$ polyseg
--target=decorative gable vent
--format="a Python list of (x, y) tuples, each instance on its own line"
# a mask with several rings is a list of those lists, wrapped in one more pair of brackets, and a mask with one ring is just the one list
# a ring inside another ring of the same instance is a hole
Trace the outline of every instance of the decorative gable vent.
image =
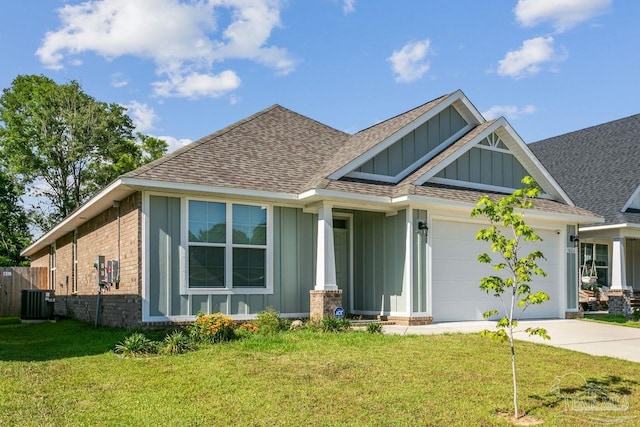
[(490, 135), (478, 143), (480, 145), (484, 145), (493, 148), (504, 149), (502, 150), (508, 151), (508, 149), (504, 143), (497, 134), (493, 133), (490, 134)]

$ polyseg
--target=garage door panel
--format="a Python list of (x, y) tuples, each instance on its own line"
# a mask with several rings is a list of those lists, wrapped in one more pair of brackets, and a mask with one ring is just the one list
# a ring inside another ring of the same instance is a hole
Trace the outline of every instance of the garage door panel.
[[(485, 293), (479, 289), (480, 279), (492, 274), (497, 274), (490, 265), (479, 263), (477, 259), (478, 254), (489, 251), (489, 243), (475, 240), (479, 225), (441, 221), (434, 221), (432, 239), (432, 313), (435, 321), (478, 320), (483, 319), (482, 313), (491, 309), (501, 309), (502, 305), (499, 299)], [(522, 248), (522, 255), (528, 254), (533, 248), (540, 249), (547, 259), (539, 261), (540, 267), (549, 275), (545, 278), (535, 277), (531, 287), (533, 291), (541, 290), (550, 295), (550, 301), (538, 306), (531, 306), (525, 311), (524, 318), (545, 318), (562, 316), (559, 297), (564, 287), (559, 279), (560, 265), (559, 267), (558, 242), (559, 236), (553, 231), (537, 231), (544, 240), (543, 242), (525, 243)]]

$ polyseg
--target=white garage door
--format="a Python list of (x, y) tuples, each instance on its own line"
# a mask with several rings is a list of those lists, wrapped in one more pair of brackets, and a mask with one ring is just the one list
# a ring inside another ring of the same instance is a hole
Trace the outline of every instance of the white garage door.
[[(444, 321), (482, 320), (484, 311), (496, 308), (502, 313), (502, 305), (499, 299), (487, 294), (479, 289), (480, 278), (496, 273), (489, 264), (482, 264), (477, 261), (477, 256), (481, 253), (490, 251), (489, 244), (474, 238), (481, 227), (477, 224), (471, 224), (434, 220), (429, 232), (432, 236), (432, 313), (434, 322)], [(564, 291), (566, 278), (560, 277), (559, 236), (555, 231), (535, 230), (544, 240), (526, 248), (525, 254), (535, 247), (541, 250), (547, 260), (540, 260), (539, 265), (549, 275), (545, 277), (534, 276), (532, 291), (545, 291), (551, 299), (540, 305), (528, 307), (522, 318), (554, 318), (563, 317), (564, 312), (560, 297)]]

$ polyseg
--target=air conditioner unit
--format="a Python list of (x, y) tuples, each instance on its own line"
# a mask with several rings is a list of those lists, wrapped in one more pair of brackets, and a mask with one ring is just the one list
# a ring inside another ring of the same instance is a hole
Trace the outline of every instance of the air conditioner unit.
[(45, 320), (49, 319), (53, 312), (54, 290), (23, 290), (21, 297), (21, 320)]

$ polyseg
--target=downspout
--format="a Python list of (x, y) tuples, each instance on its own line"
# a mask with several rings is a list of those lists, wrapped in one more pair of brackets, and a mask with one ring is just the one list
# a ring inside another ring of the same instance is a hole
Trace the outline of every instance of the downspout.
[(117, 208), (117, 259), (118, 265), (117, 269), (118, 273), (118, 277), (116, 281), (115, 280), (115, 285), (116, 289), (119, 289), (119, 284), (121, 264), (121, 212), (120, 201), (114, 201), (113, 206)]

